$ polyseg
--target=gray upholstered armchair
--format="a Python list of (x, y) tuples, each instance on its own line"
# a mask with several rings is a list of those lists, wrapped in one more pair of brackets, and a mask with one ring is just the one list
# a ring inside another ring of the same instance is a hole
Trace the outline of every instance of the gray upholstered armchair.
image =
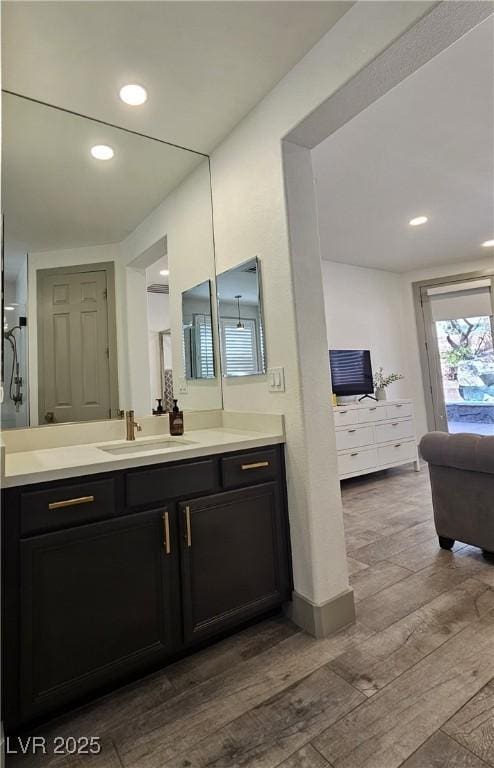
[(456, 540), (479, 547), (490, 560), (493, 556), (494, 550), (494, 436), (479, 436), (471, 434), (448, 434), (441, 432), (433, 432), (425, 435), (420, 442), (420, 452), (429, 465), (431, 483), (435, 525), (441, 548), (451, 549)]

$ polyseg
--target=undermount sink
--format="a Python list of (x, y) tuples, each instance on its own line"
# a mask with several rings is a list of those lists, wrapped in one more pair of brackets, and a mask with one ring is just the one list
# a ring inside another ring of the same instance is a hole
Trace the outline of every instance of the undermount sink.
[(176, 440), (172, 438), (164, 438), (162, 439), (129, 441), (117, 445), (107, 446), (98, 446), (100, 450), (113, 455), (122, 455), (140, 453), (154, 451), (162, 451), (186, 445), (190, 445), (191, 442), (183, 440)]

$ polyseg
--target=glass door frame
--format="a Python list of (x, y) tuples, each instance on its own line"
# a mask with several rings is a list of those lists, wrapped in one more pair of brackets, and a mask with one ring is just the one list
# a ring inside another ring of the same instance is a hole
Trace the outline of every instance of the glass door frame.
[(479, 270), (474, 272), (445, 276), (417, 282), (412, 284), (418, 336), (420, 361), (421, 365), (428, 429), (432, 431), (443, 431), (448, 432), (448, 424), (442, 377), (440, 356), (435, 324), (432, 317), (431, 305), (428, 293), (429, 288), (449, 285), (453, 288), (455, 283), (463, 283), (489, 277), (491, 281), (491, 292), (493, 304), (493, 315), (491, 315), (491, 325), (494, 336), (494, 270)]

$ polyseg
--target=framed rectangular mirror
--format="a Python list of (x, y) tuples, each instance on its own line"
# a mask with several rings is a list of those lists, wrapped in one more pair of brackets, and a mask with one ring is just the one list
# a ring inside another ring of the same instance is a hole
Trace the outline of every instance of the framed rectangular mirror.
[(260, 375), (266, 373), (266, 355), (265, 351), (260, 260), (256, 257), (217, 276), (217, 293), (222, 375), (228, 377)]
[[(221, 382), (215, 375), (214, 353), (194, 360), (194, 367), (186, 370), (183, 357), (182, 296), (192, 283), (198, 287), (215, 285), (215, 271), (209, 162), (206, 155), (6, 92), (2, 99), (3, 139), (2, 198), (4, 213), (4, 269), (5, 295), (3, 325), (4, 378), (5, 397), (2, 406), (2, 429), (120, 417), (121, 409), (134, 409), (137, 416), (150, 415), (158, 397), (167, 405), (177, 396), (184, 411), (222, 408)], [(208, 332), (212, 332), (210, 297)]]
[(185, 378), (189, 380), (194, 379), (214, 379), (216, 375), (215, 364), (214, 337), (211, 290), (211, 281), (207, 280), (202, 283), (182, 292), (182, 316)]

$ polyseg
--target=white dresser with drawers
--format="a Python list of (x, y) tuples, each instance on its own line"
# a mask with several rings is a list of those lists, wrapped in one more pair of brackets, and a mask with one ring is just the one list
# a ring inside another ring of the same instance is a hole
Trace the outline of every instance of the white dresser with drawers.
[(378, 401), (365, 400), (360, 403), (353, 403), (336, 406), (334, 410), (339, 477), (344, 479), (412, 462), (416, 471), (420, 470), (412, 400)]

